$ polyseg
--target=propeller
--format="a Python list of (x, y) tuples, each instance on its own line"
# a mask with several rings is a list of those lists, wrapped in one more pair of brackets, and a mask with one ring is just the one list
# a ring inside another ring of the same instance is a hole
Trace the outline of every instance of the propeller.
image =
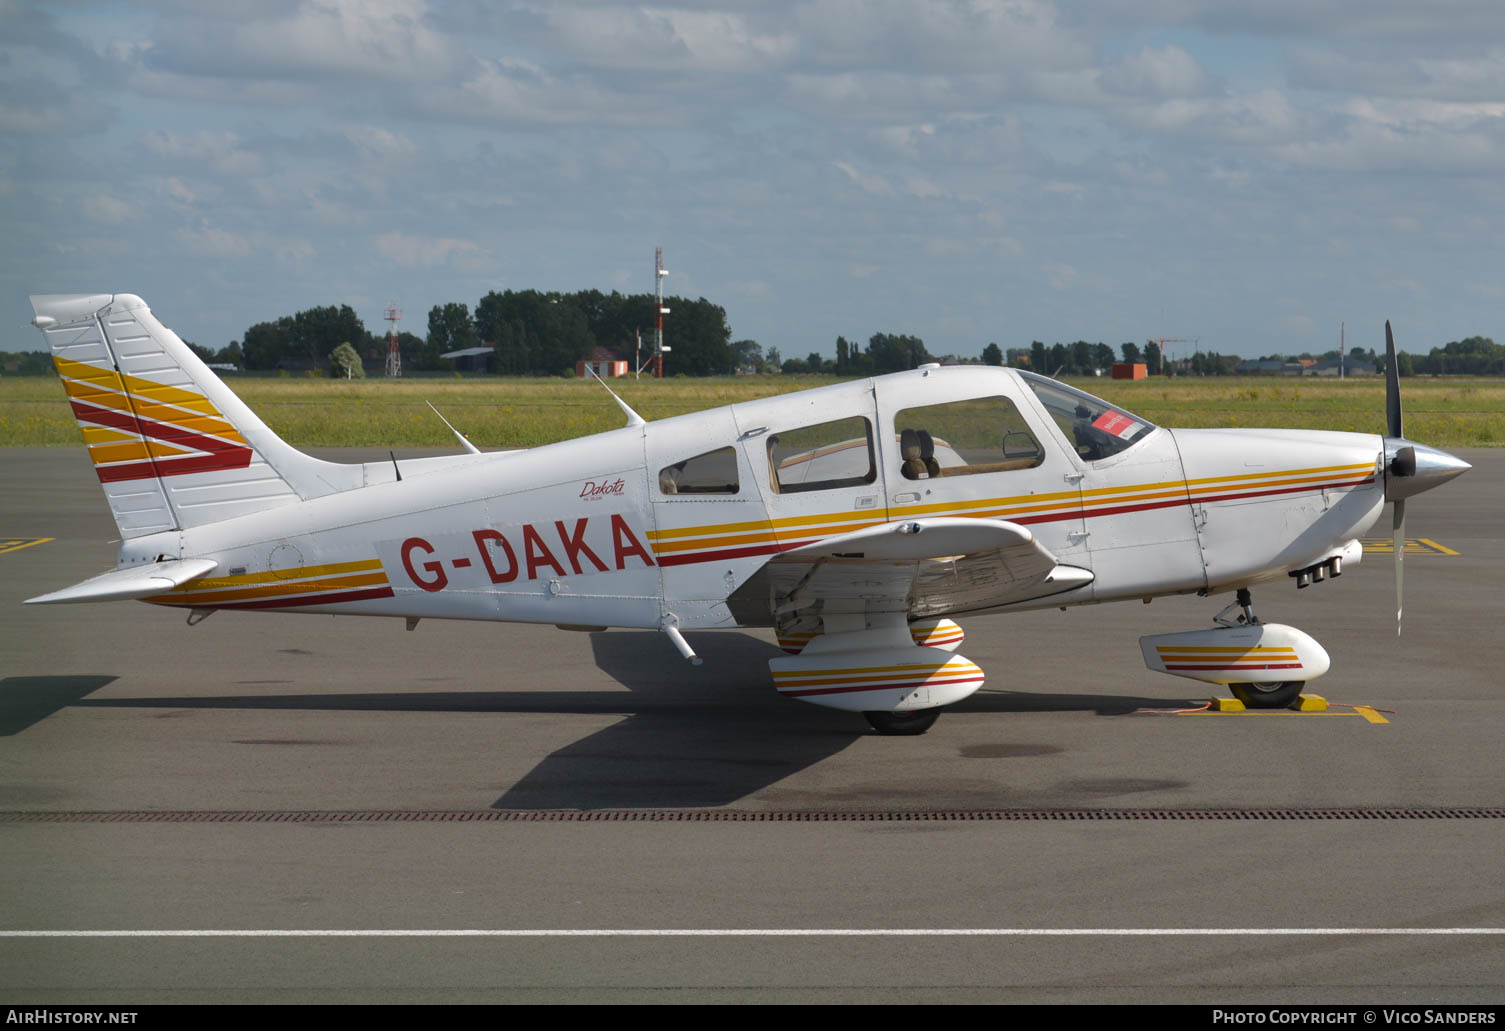
[[(1399, 390), (1397, 357), (1390, 321), (1385, 323), (1386, 345), (1386, 397), (1387, 437), (1404, 440), (1402, 411)], [(1403, 607), (1403, 575), (1405, 498), (1396, 498), (1393, 502), (1393, 537), (1397, 614), (1397, 637), (1401, 634)], [(1401, 448), (1396, 453), (1387, 472), (1397, 475), (1415, 475), (1415, 453), (1413, 448)]]
[(1404, 438), (1397, 356), (1391, 325), (1386, 321), (1386, 434), (1383, 441), (1385, 499), (1393, 504), (1393, 548), (1394, 552), (1398, 637), (1401, 632), (1403, 609), (1403, 562), (1405, 538), (1405, 499), (1445, 483), (1469, 469), (1470, 463), (1439, 449)]

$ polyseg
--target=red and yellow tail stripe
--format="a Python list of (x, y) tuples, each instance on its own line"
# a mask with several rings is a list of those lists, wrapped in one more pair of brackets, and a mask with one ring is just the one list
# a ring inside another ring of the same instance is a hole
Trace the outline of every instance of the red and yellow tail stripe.
[(1296, 648), (1287, 646), (1156, 646), (1157, 653), (1166, 671), (1243, 671), (1256, 672), (1264, 670), (1301, 669), (1303, 664)]
[[(953, 516), (1003, 519), (1025, 525), (1064, 520), (1085, 519), (1187, 505), (1266, 497), (1328, 489), (1343, 489), (1373, 484), (1377, 470), (1376, 462), (1241, 474), (1019, 496), (998, 497), (905, 506), (900, 511), (904, 518)], [(820, 513), (779, 519), (706, 525), (650, 531), (649, 538), (660, 565), (669, 566), (777, 553), (887, 521), (887, 516), (848, 511)]]
[(54, 361), (101, 482), (115, 482), (247, 467), (253, 454), (249, 444), (208, 398), (198, 392), (159, 383), (99, 366), (54, 356)]
[(203, 578), (146, 600), (159, 604), (185, 607), (247, 609), (319, 606), (354, 601), (393, 597), (394, 593), (379, 559), (367, 560), (221, 577)]
[(773, 676), (777, 690), (786, 697), (807, 697), (892, 689), (909, 689), (983, 683), (984, 671), (968, 660), (956, 655), (943, 662), (920, 662), (866, 667), (862, 666), (792, 671), (773, 670)]

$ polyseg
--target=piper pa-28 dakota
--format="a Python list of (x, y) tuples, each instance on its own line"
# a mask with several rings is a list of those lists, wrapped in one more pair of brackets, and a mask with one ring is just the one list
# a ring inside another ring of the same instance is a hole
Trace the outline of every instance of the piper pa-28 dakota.
[(29, 601), (36, 604), (131, 599), (188, 609), (190, 625), (223, 608), (399, 617), (510, 621), (575, 629), (654, 628), (697, 665), (683, 630), (772, 627), (787, 655), (768, 662), (777, 691), (790, 698), (862, 713), (881, 734), (923, 734), (942, 710), (979, 690), (985, 673), (957, 651), (964, 639), (954, 615), (1236, 591), (1210, 627), (1140, 638), (1148, 668), (1230, 688), (1250, 707), (1285, 707), (1330, 666), (1326, 651), (1306, 632), (1255, 617), (1250, 587), (1294, 577), (1299, 588), (1338, 575), (1361, 559), (1359, 537), (1393, 502), (1398, 624), (1404, 501), (1470, 468), (1451, 454), (1405, 439), (1388, 322), (1387, 433), (1167, 429), (1049, 377), (1009, 368), (930, 366), (648, 422), (624, 405), (626, 427), (527, 450), (483, 453), (459, 435), (463, 454), (356, 464), (321, 461), (283, 442), (133, 294), (37, 295), (31, 300), (122, 538), (115, 570)]

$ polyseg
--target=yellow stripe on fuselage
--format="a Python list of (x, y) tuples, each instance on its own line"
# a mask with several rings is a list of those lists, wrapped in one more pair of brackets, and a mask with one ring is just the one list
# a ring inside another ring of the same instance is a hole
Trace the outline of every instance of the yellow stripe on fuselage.
[(265, 583), (278, 583), (283, 584), (307, 578), (325, 578), (342, 574), (363, 572), (383, 569), (379, 558), (353, 562), (339, 563), (232, 576), (199, 579), (175, 588), (169, 593), (198, 592), (207, 589), (236, 588)]
[(224, 602), (288, 596), (387, 584), (388, 578), (383, 570), (369, 573), (330, 578), (311, 579), (294, 582), (265, 584), (234, 590), (218, 590), (199, 593), (178, 593), (181, 588), (159, 596), (156, 600), (178, 604), (218, 604)]
[[(1183, 497), (1192, 502), (1205, 495), (1243, 487), (1317, 486), (1334, 474), (1356, 474), (1374, 471), (1374, 463), (1365, 463), (1268, 472), (1238, 474), (1084, 490), (952, 501), (902, 507), (902, 516), (920, 516), (953, 513), (974, 517), (1035, 515), (1077, 508), (1089, 516), (1093, 509), (1128, 502), (1151, 502)], [(820, 530), (829, 535), (885, 522), (888, 518), (859, 520), (850, 512), (828, 512), (775, 519), (704, 525), (648, 531), (655, 552), (663, 554), (713, 548), (724, 545), (763, 543), (803, 535), (780, 532), (793, 529)]]

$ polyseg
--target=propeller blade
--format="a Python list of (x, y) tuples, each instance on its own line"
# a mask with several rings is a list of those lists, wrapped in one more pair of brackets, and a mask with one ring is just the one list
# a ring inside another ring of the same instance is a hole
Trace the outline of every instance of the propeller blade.
[(1385, 327), (1386, 339), (1386, 386), (1387, 436), (1395, 438), (1403, 438), (1402, 414), (1398, 378), (1397, 357), (1390, 323), (1387, 319)]
[(1401, 636), (1401, 630), (1403, 607), (1403, 561), (1405, 538), (1404, 529), (1405, 515), (1404, 517), (1405, 503), (1404, 499), (1399, 499), (1394, 502), (1393, 521), (1393, 537), (1397, 614), (1397, 636)]

